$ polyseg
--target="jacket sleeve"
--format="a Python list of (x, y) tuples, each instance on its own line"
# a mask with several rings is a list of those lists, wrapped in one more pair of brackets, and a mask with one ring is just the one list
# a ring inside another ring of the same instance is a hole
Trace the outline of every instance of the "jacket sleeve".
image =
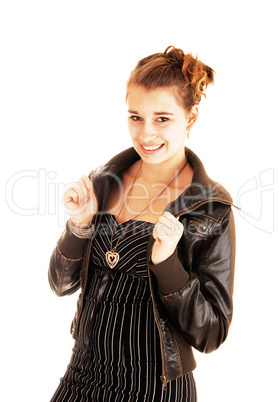
[(48, 278), (50, 286), (54, 293), (58, 296), (63, 296), (73, 294), (80, 286), (80, 271), (83, 258), (85, 244), (87, 243), (88, 239), (83, 239), (74, 235), (70, 230), (67, 222), (65, 228), (54, 249), (50, 258), (48, 273)]
[(157, 295), (165, 307), (173, 323), (183, 335), (190, 345), (202, 352), (209, 353), (216, 349), (225, 341), (232, 318), (233, 308), (232, 298), (233, 290), (235, 255), (235, 228), (233, 215), (231, 207), (220, 225), (218, 232), (214, 231), (194, 253), (192, 270), (188, 273), (179, 260), (177, 250), (167, 259), (161, 263), (154, 265), (149, 261), (149, 267), (156, 277), (157, 283)]

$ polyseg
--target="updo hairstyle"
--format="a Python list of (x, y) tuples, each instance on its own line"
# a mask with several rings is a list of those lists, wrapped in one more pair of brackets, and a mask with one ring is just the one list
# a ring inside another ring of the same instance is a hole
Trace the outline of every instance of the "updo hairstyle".
[(140, 60), (137, 64), (135, 68), (131, 73), (127, 83), (127, 90), (126, 101), (127, 99), (129, 86), (133, 84), (142, 86), (150, 90), (158, 88), (169, 87), (175, 87), (176, 93), (178, 100), (188, 113), (194, 105), (199, 104), (202, 96), (206, 97), (205, 90), (209, 84), (213, 84), (214, 80), (214, 70), (197, 59), (193, 57), (191, 53), (186, 54), (180, 49), (169, 45), (163, 53), (155, 53)]

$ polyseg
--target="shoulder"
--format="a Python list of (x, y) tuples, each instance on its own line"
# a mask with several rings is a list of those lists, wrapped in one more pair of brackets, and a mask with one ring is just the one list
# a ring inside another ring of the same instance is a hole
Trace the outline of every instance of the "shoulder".
[(131, 147), (122, 151), (111, 158), (106, 164), (106, 166), (118, 165), (122, 165), (122, 164), (126, 165), (128, 163), (134, 162), (140, 158), (138, 154), (133, 147)]
[(130, 147), (110, 158), (107, 162), (91, 171), (88, 176), (92, 179), (98, 176), (106, 175), (110, 174), (112, 175), (116, 174), (117, 175), (126, 170), (138, 160), (141, 159), (133, 147)]
[[(228, 190), (216, 181), (209, 177), (202, 162), (198, 156), (191, 150), (185, 146), (185, 153), (187, 158), (193, 169), (193, 177), (189, 192), (193, 198), (193, 202), (194, 200), (201, 201), (203, 200), (207, 202), (209, 201), (213, 203), (220, 202), (224, 205), (233, 206), (237, 207), (233, 204), (233, 200)], [(224, 206), (225, 210), (227, 208)]]
[(230, 222), (233, 224), (233, 217), (232, 206), (237, 207), (233, 204), (233, 200), (229, 192), (222, 185), (210, 178), (207, 174), (203, 164), (197, 155), (189, 148), (185, 148), (185, 154), (193, 168), (193, 179), (191, 185), (184, 191), (174, 207), (178, 208), (178, 212), (187, 230), (192, 234), (201, 238), (206, 239), (210, 234), (218, 232), (222, 227)]

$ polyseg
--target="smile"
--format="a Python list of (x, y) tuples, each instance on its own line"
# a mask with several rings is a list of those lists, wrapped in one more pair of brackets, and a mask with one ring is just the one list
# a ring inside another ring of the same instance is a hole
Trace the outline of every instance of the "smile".
[(160, 144), (158, 145), (150, 146), (146, 146), (142, 145), (142, 147), (146, 150), (153, 150), (158, 149), (164, 144)]
[(140, 144), (142, 148), (143, 152), (149, 154), (157, 152), (162, 149), (165, 144), (164, 143), (162, 144), (150, 145), (146, 145)]

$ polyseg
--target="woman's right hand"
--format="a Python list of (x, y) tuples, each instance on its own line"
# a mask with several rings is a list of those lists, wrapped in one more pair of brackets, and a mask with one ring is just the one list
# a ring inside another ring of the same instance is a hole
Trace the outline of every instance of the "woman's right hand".
[(81, 228), (85, 228), (89, 227), (92, 221), (93, 217), (98, 210), (97, 199), (93, 189), (92, 183), (88, 176), (83, 175), (78, 181), (70, 186), (61, 197), (61, 201), (64, 207), (67, 214), (70, 215), (70, 218), (73, 224)]

